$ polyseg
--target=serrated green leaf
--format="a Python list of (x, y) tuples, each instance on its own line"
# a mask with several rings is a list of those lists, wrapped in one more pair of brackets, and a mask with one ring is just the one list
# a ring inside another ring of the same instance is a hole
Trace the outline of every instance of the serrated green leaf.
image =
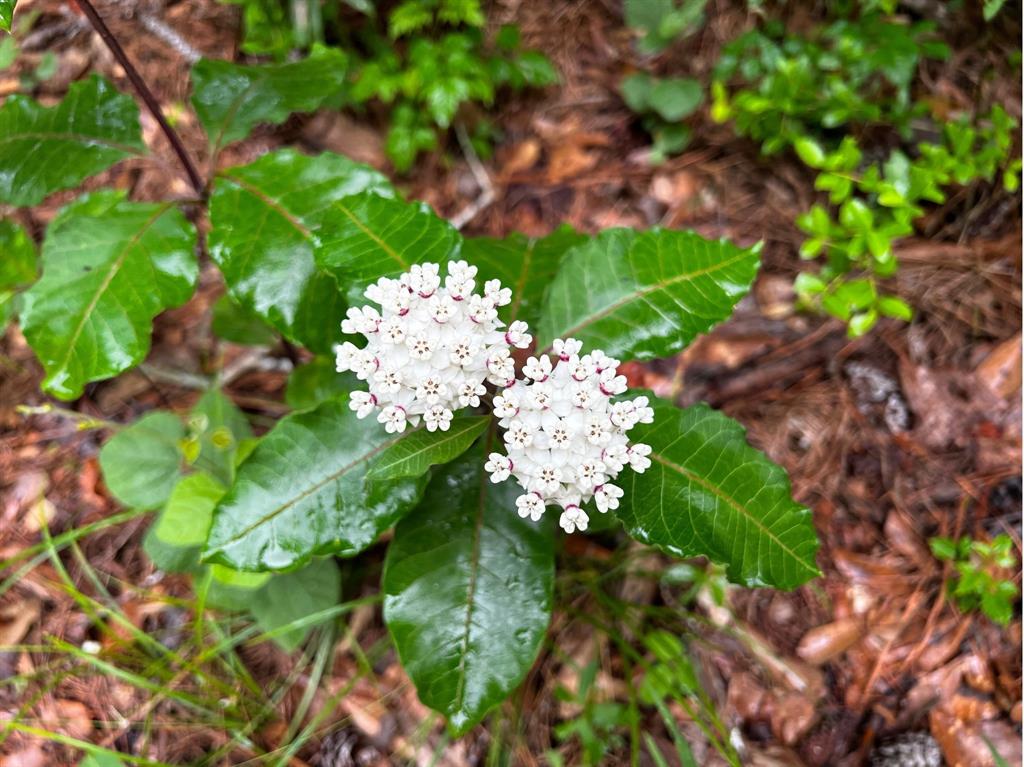
[(366, 477), (378, 455), (417, 430), (409, 430), (403, 435), (390, 435), (372, 418), (358, 419), (344, 397), (321, 404), (316, 410), (292, 414), (280, 420), (239, 468), (234, 485), (216, 509), (204, 558), (241, 570), (289, 570), (319, 554), (353, 555), (367, 547), (415, 505), (421, 494), (424, 482), (421, 477), (390, 481), (372, 481)]
[(759, 267), (758, 247), (742, 249), (725, 241), (708, 241), (694, 233), (655, 229), (641, 234), (627, 229), (609, 229), (568, 253), (547, 294), (538, 330), (538, 347), (543, 348), (559, 337), (576, 337), (590, 349), (599, 348), (612, 356), (628, 360), (670, 356), (731, 314), (735, 304), (748, 292)]
[(199, 272), (195, 252), (195, 230), (178, 210), (169, 204), (144, 204), (124, 201), (122, 192), (102, 191), (80, 198), (64, 208), (49, 226), (42, 253), (43, 275), (25, 294), (21, 328), (47, 373), (42, 388), (62, 399), (78, 398), (87, 382), (111, 377), (141, 362), (149, 350), (152, 320), (161, 311), (184, 303), (192, 295)]
[(236, 456), (240, 442), (250, 439), (253, 435), (248, 420), (239, 408), (219, 390), (212, 389), (203, 394), (192, 410), (192, 416), (201, 416), (205, 423), (199, 437), (200, 450), (196, 465), (211, 473), (222, 483), (229, 485), (233, 479), (236, 462)]
[(21, 95), (8, 96), (0, 110), (0, 201), (20, 206), (34, 206), (55, 191), (72, 187), (123, 159), (143, 154), (146, 149), (141, 137), (138, 107), (129, 96), (119, 93), (111, 83), (96, 75), (87, 80), (71, 84), (65, 97), (57, 106), (47, 108)]
[(312, 158), (288, 149), (267, 154), (252, 164), (229, 169), (218, 176), (210, 203), (211, 231), (209, 237), (211, 257), (220, 267), (233, 299), (249, 312), (263, 319), (291, 340), (323, 354), (329, 351), (340, 335), (339, 327), (346, 308), (335, 278), (315, 265), (313, 254), (317, 231), (333, 202), (364, 191), (391, 195), (391, 186), (382, 175), (343, 156), (327, 153)]
[(424, 203), (412, 203), (367, 193), (332, 202), (330, 214), (324, 217), (315, 254), (317, 264), (336, 278), (339, 284), (345, 287), (348, 301), (363, 304), (362, 292), (366, 286), (383, 276), (394, 277), (408, 270), (411, 264), (429, 262), (443, 264), (458, 253), (461, 237), (450, 223), (440, 218)]
[(192, 104), (207, 133), (215, 154), (220, 147), (246, 137), (254, 126), (261, 123), (280, 124), (293, 112), (312, 112), (343, 88), (347, 72), (347, 58), (339, 49), (324, 49), (298, 62), (247, 66), (219, 60), (200, 59), (193, 67), (191, 74), (193, 87)]
[(168, 498), (180, 478), (182, 456), (177, 444), (185, 435), (185, 429), (179, 418), (169, 412), (152, 412), (110, 438), (100, 451), (99, 460), (105, 484), (118, 501), (129, 508), (148, 509), (160, 507)]
[(163, 509), (150, 528), (144, 540), (144, 549), (156, 566), (166, 572), (192, 572), (198, 569), (200, 552), (209, 530), (213, 509), (226, 491), (226, 487), (211, 476), (203, 472), (197, 472), (181, 479), (174, 487)]
[[(274, 574), (264, 586), (255, 594), (249, 609), (259, 626), (266, 632), (277, 630), (334, 606), (339, 602), (341, 591), (340, 571), (333, 559), (314, 559), (305, 567), (295, 572)], [(287, 651), (295, 651), (315, 625), (302, 628), (293, 628), (274, 636), (274, 641)]]
[(627, 469), (620, 478), (625, 493), (617, 513), (632, 537), (682, 557), (704, 556), (726, 566), (731, 581), (753, 587), (769, 586), (789, 590), (820, 574), (815, 564), (818, 541), (809, 510), (792, 501), (789, 481), (785, 471), (749, 445), (742, 425), (702, 404), (681, 410), (660, 399), (651, 398), (655, 414), (653, 423), (636, 425), (629, 439), (652, 446), (651, 465), (642, 475)]
[(408, 438), (399, 441), (379, 454), (372, 469), (367, 473), (367, 479), (384, 480), (419, 476), (427, 472), (431, 466), (447, 463), (466, 451), (476, 438), (484, 432), (491, 420), (490, 416), (460, 416), (453, 419), (448, 430), (444, 432), (429, 432), (425, 430), (418, 430), (411, 433)]
[(478, 267), (478, 284), (493, 279), (499, 279), (503, 286), (512, 289), (512, 303), (498, 309), (500, 318), (507, 323), (517, 320), (525, 321), (534, 329), (539, 320), (544, 295), (559, 268), (565, 255), (570, 249), (588, 240), (587, 236), (576, 231), (570, 226), (565, 225), (543, 238), (531, 238), (519, 233), (514, 233), (503, 239), (487, 238), (468, 238), (463, 241), (461, 255), (468, 262)]
[(387, 554), (383, 579), (384, 617), (404, 667), (415, 684), (422, 703), (448, 716), (449, 726), (457, 735), (466, 732), (520, 683), (536, 657), (550, 619), (554, 576), (553, 525), (520, 519), (513, 503), (520, 490), (511, 482), (492, 484), (483, 468), (486, 451), (473, 450), (435, 476), (420, 506), (398, 525)]

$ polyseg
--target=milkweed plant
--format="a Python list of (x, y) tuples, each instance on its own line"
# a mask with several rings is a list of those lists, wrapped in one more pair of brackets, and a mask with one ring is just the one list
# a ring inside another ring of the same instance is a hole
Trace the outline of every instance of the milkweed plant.
[[(191, 105), (209, 140), (204, 170), (182, 150), (176, 153), (193, 190), (169, 199), (137, 200), (124, 191), (98, 187), (67, 202), (37, 239), (16, 222), (28, 220), (20, 212), (121, 162), (151, 162), (135, 100), (98, 76), (72, 84), (61, 103), (47, 107), (23, 96), (10, 96), (0, 109), (0, 196), (8, 216), (0, 225), (0, 311), (5, 324), (15, 319), (44, 370), (43, 391), (60, 400), (76, 401), (92, 383), (123, 374), (147, 358), (155, 316), (191, 300), (201, 271), (220, 274), (226, 291), (212, 311), (212, 330), (235, 344), (274, 345), (280, 338), (309, 352), (289, 376), (286, 413), (258, 438), (244, 413), (218, 388), (216, 375), (190, 412), (151, 411), (132, 423), (114, 425), (98, 456), (105, 485), (127, 508), (155, 512), (144, 546), (158, 570), (194, 574), (211, 606), (246, 612), (285, 648), (299, 647), (310, 627), (336, 617), (344, 590), (339, 561), (387, 545), (382, 580), (383, 620), (422, 702), (446, 716), (453, 734), (466, 732), (515, 689), (536, 660), (552, 614), (558, 536), (586, 532), (600, 516), (637, 540), (677, 557), (708, 557), (738, 585), (792, 589), (816, 576), (817, 539), (809, 510), (793, 501), (787, 474), (747, 442), (742, 426), (704, 404), (682, 408), (649, 392), (629, 393), (619, 362), (671, 357), (731, 314), (758, 274), (759, 250), (676, 230), (612, 228), (589, 236), (564, 226), (545, 237), (468, 238), (421, 203), (406, 201), (383, 174), (342, 156), (278, 149), (235, 167), (220, 162), (223, 150), (256, 127), (317, 109), (347, 68), (343, 52), (323, 50), (305, 60), (256, 66), (200, 59), (193, 67)], [(159, 112), (141, 87), (144, 105)]]

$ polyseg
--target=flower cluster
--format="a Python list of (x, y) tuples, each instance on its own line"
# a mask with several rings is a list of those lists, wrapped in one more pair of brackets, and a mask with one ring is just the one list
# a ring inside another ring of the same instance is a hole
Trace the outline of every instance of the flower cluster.
[(397, 279), (382, 278), (365, 290), (365, 297), (382, 307), (379, 312), (371, 306), (349, 309), (341, 329), (348, 334), (362, 334), (368, 342), (361, 349), (349, 341), (335, 348), (338, 372), (350, 370), (368, 384), (368, 391), (353, 392), (349, 403), (360, 419), (379, 409), (377, 419), (388, 433), (403, 433), (408, 422), (417, 427), (421, 418), (428, 431), (448, 430), (455, 409), (479, 405), (485, 380), (503, 387), (515, 381), (515, 369), (509, 346), (526, 348), (532, 340), (525, 322), (514, 322), (505, 330), (496, 309), (511, 302), (511, 291), (495, 280), (485, 282), (483, 295), (474, 294), (476, 267), (461, 261), (449, 263), (443, 287), (437, 264), (416, 265)]
[(613, 402), (613, 398), (626, 391), (626, 378), (617, 374), (618, 361), (597, 350), (580, 357), (581, 344), (574, 339), (556, 340), (552, 347), (558, 361), (553, 366), (550, 357), (529, 357), (523, 372), (526, 380), (516, 380), (492, 401), (494, 412), (503, 428), (507, 455), (491, 453), (485, 467), (494, 483), (513, 475), (526, 492), (515, 501), (520, 516), (539, 520), (548, 505), (561, 505), (560, 526), (568, 532), (586, 529), (590, 519), (581, 506), (593, 498), (600, 513), (617, 508), (623, 491), (612, 482), (626, 465), (640, 473), (650, 466), (650, 447), (641, 443), (629, 444), (626, 434), (636, 423), (651, 423), (654, 415), (646, 397)]

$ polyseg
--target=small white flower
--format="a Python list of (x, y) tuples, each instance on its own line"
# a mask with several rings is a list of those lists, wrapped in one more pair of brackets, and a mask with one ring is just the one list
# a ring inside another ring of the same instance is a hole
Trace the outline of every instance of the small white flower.
[(648, 456), (651, 454), (652, 450), (650, 446), (642, 443), (635, 443), (628, 448), (627, 453), (629, 464), (634, 471), (638, 473), (642, 473), (651, 466), (651, 461)]
[(525, 518), (529, 517), (533, 521), (539, 521), (545, 510), (545, 504), (542, 498), (535, 493), (528, 493), (518, 497), (516, 501), (517, 510), (520, 517)]
[(361, 419), (370, 414), (376, 405), (376, 399), (372, 394), (362, 391), (356, 391), (351, 394), (349, 405), (350, 409), (356, 412), (357, 417)]
[(404, 432), (407, 422), (407, 415), (405, 410), (401, 406), (391, 405), (382, 410), (378, 415), (377, 421), (383, 424), (387, 433), (400, 433)]
[(470, 381), (461, 385), (458, 390), (458, 399), (460, 406), (467, 407), (477, 407), (480, 403), (480, 396), (486, 393), (486, 388), (481, 384), (474, 384)]
[(524, 349), (528, 347), (532, 341), (532, 337), (528, 332), (528, 326), (525, 322), (517, 320), (511, 323), (508, 328), (505, 335), (505, 339), (507, 343), (518, 348)]
[(527, 361), (523, 371), (525, 376), (535, 381), (542, 382), (546, 380), (550, 375), (552, 371), (551, 359), (545, 356), (540, 358), (534, 357), (530, 357)]
[(512, 299), (512, 291), (508, 288), (502, 288), (500, 281), (495, 279), (485, 282), (484, 289), (485, 296), (490, 299), (495, 306), (504, 306), (510, 303)]
[(575, 339), (570, 338), (568, 339), (555, 339), (552, 345), (553, 353), (563, 361), (568, 361), (579, 353), (582, 348), (582, 343)]
[(588, 515), (578, 506), (574, 505), (569, 505), (560, 516), (559, 523), (562, 529), (568, 534), (572, 534), (575, 530), (586, 531), (589, 521)]
[(490, 478), (493, 483), (497, 483), (506, 480), (510, 475), (513, 465), (510, 459), (506, 456), (491, 452), (484, 467), (491, 476)]
[(623, 496), (623, 490), (615, 485), (611, 484), (604, 484), (597, 487), (594, 493), (594, 497), (598, 510), (603, 513), (618, 508), (619, 504), (618, 499)]
[(499, 418), (510, 418), (515, 416), (519, 410), (518, 404), (510, 395), (497, 395), (492, 401), (492, 408), (495, 415)]
[(433, 432), (437, 430), (446, 431), (449, 429), (453, 416), (453, 414), (451, 410), (440, 405), (432, 405), (423, 415), (424, 423), (428, 431)]
[(447, 398), (447, 386), (433, 377), (428, 377), (421, 382), (416, 391), (416, 398), (431, 405), (435, 405), (443, 398)]

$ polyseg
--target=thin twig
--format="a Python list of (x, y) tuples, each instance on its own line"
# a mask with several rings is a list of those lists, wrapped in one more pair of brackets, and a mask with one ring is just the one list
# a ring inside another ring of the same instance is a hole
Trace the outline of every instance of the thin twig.
[(89, 0), (75, 0), (94, 29), (100, 36), (122, 68), (143, 101), (156, 120), (182, 165), (192, 186), (200, 197), (205, 198), (205, 184), (179, 136), (167, 121), (157, 100), (127, 56), (125, 52)]
[(480, 189), (480, 193), (477, 199), (462, 210), (451, 219), (451, 223), (456, 229), (460, 229), (494, 201), (496, 196), (493, 185), (487, 172), (476, 153), (465, 129), (461, 123), (456, 123), (455, 132), (471, 171)]

